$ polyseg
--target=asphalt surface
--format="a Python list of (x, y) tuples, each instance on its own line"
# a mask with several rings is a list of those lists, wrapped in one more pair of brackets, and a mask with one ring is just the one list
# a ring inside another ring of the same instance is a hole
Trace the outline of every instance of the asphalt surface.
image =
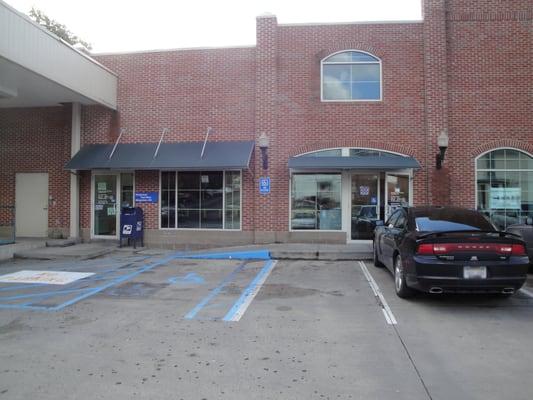
[[(147, 253), (143, 255), (111, 254), (99, 259), (73, 262), (20, 260), (0, 264), (0, 275), (30, 269), (96, 272), (92, 279), (65, 285), (13, 288), (12, 284), (0, 284), (0, 398), (13, 399), (251, 399), (531, 399), (533, 395), (532, 365), (533, 299), (522, 292), (508, 299), (486, 296), (419, 296), (409, 302), (394, 296), (392, 277), (388, 272), (365, 263), (397, 324), (388, 324), (383, 311), (383, 301), (374, 295), (360, 263), (351, 261), (279, 261), (269, 271), (265, 261), (175, 259), (166, 254)], [(240, 300), (252, 281), (259, 283), (248, 306)], [(237, 308), (243, 317), (234, 322), (223, 320), (234, 315)], [(19, 308), (29, 297), (35, 309)], [(74, 302), (81, 292), (91, 294)]]

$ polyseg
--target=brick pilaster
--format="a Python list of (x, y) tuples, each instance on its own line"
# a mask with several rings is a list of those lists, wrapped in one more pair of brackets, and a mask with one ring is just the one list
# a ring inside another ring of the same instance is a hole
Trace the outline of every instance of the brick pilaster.
[[(446, 18), (446, 0), (423, 0), (424, 31), (424, 64), (426, 123), (428, 171), (428, 179), (427, 186), (429, 202), (433, 204), (443, 204), (443, 197), (449, 200), (449, 180), (447, 168), (431, 172), (435, 167), (435, 156), (438, 152), (437, 138), (441, 132), (446, 131), (450, 138), (450, 146), (453, 146), (453, 135), (448, 129), (448, 93), (447, 70)], [(446, 188), (441, 187), (446, 184)]]
[[(256, 231), (262, 232), (260, 240), (270, 241), (275, 240), (274, 232), (282, 229), (286, 230), (287, 226), (280, 221), (279, 217), (287, 214), (276, 212), (277, 197), (282, 195), (279, 190), (281, 179), (287, 179), (283, 176), (287, 167), (278, 159), (279, 155), (277, 137), (277, 21), (275, 15), (264, 15), (257, 17), (256, 46), (256, 94), (255, 127), (256, 141), (262, 133), (266, 134), (270, 142), (268, 150), (269, 163), (268, 170), (263, 170), (262, 156), (258, 146), (255, 152), (255, 211), (254, 226)], [(259, 195), (258, 190), (258, 181), (261, 176), (271, 176), (271, 193), (267, 195)]]

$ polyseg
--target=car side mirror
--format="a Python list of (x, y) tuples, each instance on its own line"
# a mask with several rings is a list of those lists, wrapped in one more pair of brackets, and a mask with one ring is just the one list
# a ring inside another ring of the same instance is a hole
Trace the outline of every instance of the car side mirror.
[(380, 220), (376, 220), (375, 223), (375, 224), (377, 227), (380, 226), (384, 226), (384, 221)]

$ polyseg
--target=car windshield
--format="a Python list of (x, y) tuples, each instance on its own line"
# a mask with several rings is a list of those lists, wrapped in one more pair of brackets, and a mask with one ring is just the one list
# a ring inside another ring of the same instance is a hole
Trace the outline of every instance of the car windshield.
[(476, 230), (491, 231), (495, 230), (491, 223), (482, 215), (476, 212), (466, 210), (463, 212), (455, 210), (449, 210), (443, 209), (430, 212), (425, 215), (420, 215), (415, 217), (416, 227), (418, 231), (432, 232), (447, 231), (463, 231)]

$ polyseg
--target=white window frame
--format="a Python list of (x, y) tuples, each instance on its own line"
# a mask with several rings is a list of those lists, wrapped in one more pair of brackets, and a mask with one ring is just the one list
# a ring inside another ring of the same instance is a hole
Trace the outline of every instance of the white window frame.
[[(129, 173), (133, 174), (133, 207), (135, 207), (136, 176), (135, 171), (125, 170), (113, 170), (109, 171), (103, 170), (91, 170), (91, 199), (90, 222), (90, 239), (106, 239), (115, 240), (119, 238), (120, 226), (120, 213), (122, 201), (122, 189), (121, 174), (125, 173)], [(95, 189), (95, 175), (113, 175), (117, 177), (116, 209), (116, 235), (113, 236), (109, 235), (94, 235)]]
[(533, 174), (533, 169), (492, 169), (480, 168), (478, 169), (477, 165), (478, 159), (492, 152), (499, 150), (514, 150), (527, 155), (533, 159), (533, 154), (532, 154), (525, 150), (513, 147), (506, 146), (502, 147), (496, 147), (482, 153), (475, 157), (474, 162), (474, 169), (475, 173), (474, 180), (474, 190), (475, 196), (474, 201), (475, 201), (473, 209), (478, 210), (478, 172), (500, 171), (521, 172), (529, 172)]
[[(243, 205), (242, 201), (243, 195), (243, 173), (241, 169), (234, 169), (210, 171), (199, 171), (175, 170), (169, 169), (171, 170), (159, 170), (159, 191), (158, 214), (158, 229), (166, 231), (198, 231), (207, 232), (211, 231), (238, 232), (243, 230), (242, 224), (243, 216)], [(222, 213), (223, 221), (222, 219), (223, 228), (182, 228), (178, 227), (178, 220), (177, 222), (178, 212), (177, 204), (178, 198), (178, 174), (181, 172), (223, 172), (223, 196)], [(225, 209), (226, 201), (225, 191), (226, 183), (226, 172), (240, 172), (240, 179), (240, 214), (239, 229), (233, 229), (225, 228), (226, 224), (226, 207)], [(171, 228), (161, 226), (161, 209), (162, 199), (161, 195), (162, 191), (162, 172), (173, 172), (176, 174), (175, 181), (176, 192), (175, 201), (175, 227)]]
[[(355, 49), (346, 49), (332, 53), (325, 57), (321, 60), (320, 69), (320, 90), (321, 102), (330, 103), (341, 102), (345, 103), (360, 102), (379, 102), (383, 101), (383, 75), (382, 60), (375, 55), (366, 51)], [(338, 65), (369, 64), (379, 64), (380, 88), (380, 94), (379, 99), (325, 99), (324, 96), (324, 75), (323, 77), (324, 64), (329, 65)], [(370, 56), (376, 58), (377, 61), (372, 62), (370, 61), (358, 61), (336, 62), (331, 62), (325, 61), (329, 58), (337, 54), (344, 53), (347, 52), (357, 52), (369, 55)]]

